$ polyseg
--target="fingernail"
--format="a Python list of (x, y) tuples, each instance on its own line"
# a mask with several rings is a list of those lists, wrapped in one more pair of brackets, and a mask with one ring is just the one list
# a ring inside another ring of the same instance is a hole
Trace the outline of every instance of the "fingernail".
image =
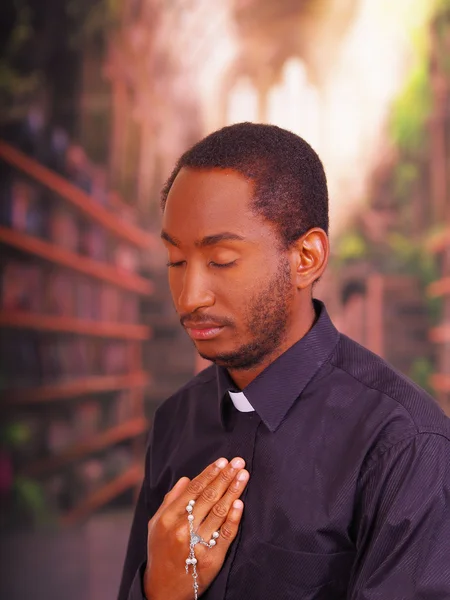
[(228, 463), (228, 461), (224, 458), (219, 458), (215, 463), (215, 464), (218, 468), (223, 469)]
[(233, 503), (233, 507), (236, 509), (242, 509), (243, 507), (243, 502), (240, 500), (235, 500)]
[(231, 463), (232, 467), (236, 469), (239, 469), (244, 467), (245, 463), (242, 458), (234, 458)]
[(248, 472), (246, 471), (242, 471), (238, 474), (237, 479), (240, 481), (244, 481), (248, 479)]

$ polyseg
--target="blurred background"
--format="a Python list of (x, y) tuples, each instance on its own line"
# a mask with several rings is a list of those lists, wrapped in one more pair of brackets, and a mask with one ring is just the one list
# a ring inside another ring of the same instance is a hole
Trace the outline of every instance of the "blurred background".
[(316, 289), (340, 329), (384, 358), (429, 391), (450, 415), (450, 0), (42, 0), (3, 0), (0, 10), (0, 509), (0, 596), (10, 599), (110, 600), (116, 596), (135, 498), (142, 479), (146, 439), (155, 407), (204, 366), (178, 323), (167, 288), (164, 251), (159, 241), (159, 190), (179, 155), (199, 138), (224, 125), (245, 120), (278, 124), (302, 136), (314, 147), (324, 161), (330, 188), (332, 257), (328, 273)]

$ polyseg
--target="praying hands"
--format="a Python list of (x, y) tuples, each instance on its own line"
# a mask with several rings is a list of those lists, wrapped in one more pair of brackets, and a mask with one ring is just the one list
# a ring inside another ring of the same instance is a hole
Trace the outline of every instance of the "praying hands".
[[(249, 478), (249, 473), (243, 468), (245, 464), (242, 458), (236, 457), (229, 463), (224, 457), (210, 465), (199, 475), (190, 481), (187, 477), (182, 477), (165, 497), (163, 503), (148, 524), (147, 564), (144, 576), (144, 590), (147, 600), (192, 600), (205, 591), (217, 575), (224, 561), (228, 548), (236, 537), (243, 512), (243, 503), (239, 498), (243, 492)], [(191, 577), (185, 576), (190, 572)]]

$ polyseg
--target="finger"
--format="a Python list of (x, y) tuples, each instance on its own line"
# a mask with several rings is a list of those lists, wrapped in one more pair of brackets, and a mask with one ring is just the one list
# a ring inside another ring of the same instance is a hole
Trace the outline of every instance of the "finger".
[(211, 510), (214, 505), (220, 500), (230, 486), (234, 481), (237, 474), (245, 465), (245, 461), (239, 457), (235, 457), (218, 475), (218, 476), (207, 485), (199, 496), (195, 504), (194, 511), (195, 522), (199, 524), (204, 520)]
[(182, 494), (177, 499), (178, 516), (185, 513), (186, 507), (190, 500), (196, 500), (212, 481), (214, 481), (217, 477), (228, 464), (227, 458), (220, 458), (206, 468), (196, 477), (190, 481)]
[(237, 475), (233, 480), (220, 500), (214, 504), (209, 513), (206, 517), (199, 529), (199, 533), (204, 539), (208, 539), (211, 537), (212, 533), (219, 530), (223, 524), (228, 514), (232, 507), (234, 501), (241, 496), (246, 486), (249, 479), (249, 473), (245, 470), (240, 470)]
[(235, 499), (225, 521), (220, 528), (219, 533), (219, 537), (217, 540), (217, 548), (221, 550), (224, 555), (237, 535), (243, 512), (244, 505), (241, 499)]

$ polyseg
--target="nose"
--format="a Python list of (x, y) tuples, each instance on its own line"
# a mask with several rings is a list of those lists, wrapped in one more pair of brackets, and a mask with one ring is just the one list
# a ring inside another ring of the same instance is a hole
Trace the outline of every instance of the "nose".
[(196, 269), (187, 267), (184, 274), (181, 291), (178, 298), (178, 311), (182, 314), (190, 314), (200, 309), (213, 306), (215, 302), (215, 298), (213, 293), (208, 284), (208, 278), (202, 273), (200, 269)]

